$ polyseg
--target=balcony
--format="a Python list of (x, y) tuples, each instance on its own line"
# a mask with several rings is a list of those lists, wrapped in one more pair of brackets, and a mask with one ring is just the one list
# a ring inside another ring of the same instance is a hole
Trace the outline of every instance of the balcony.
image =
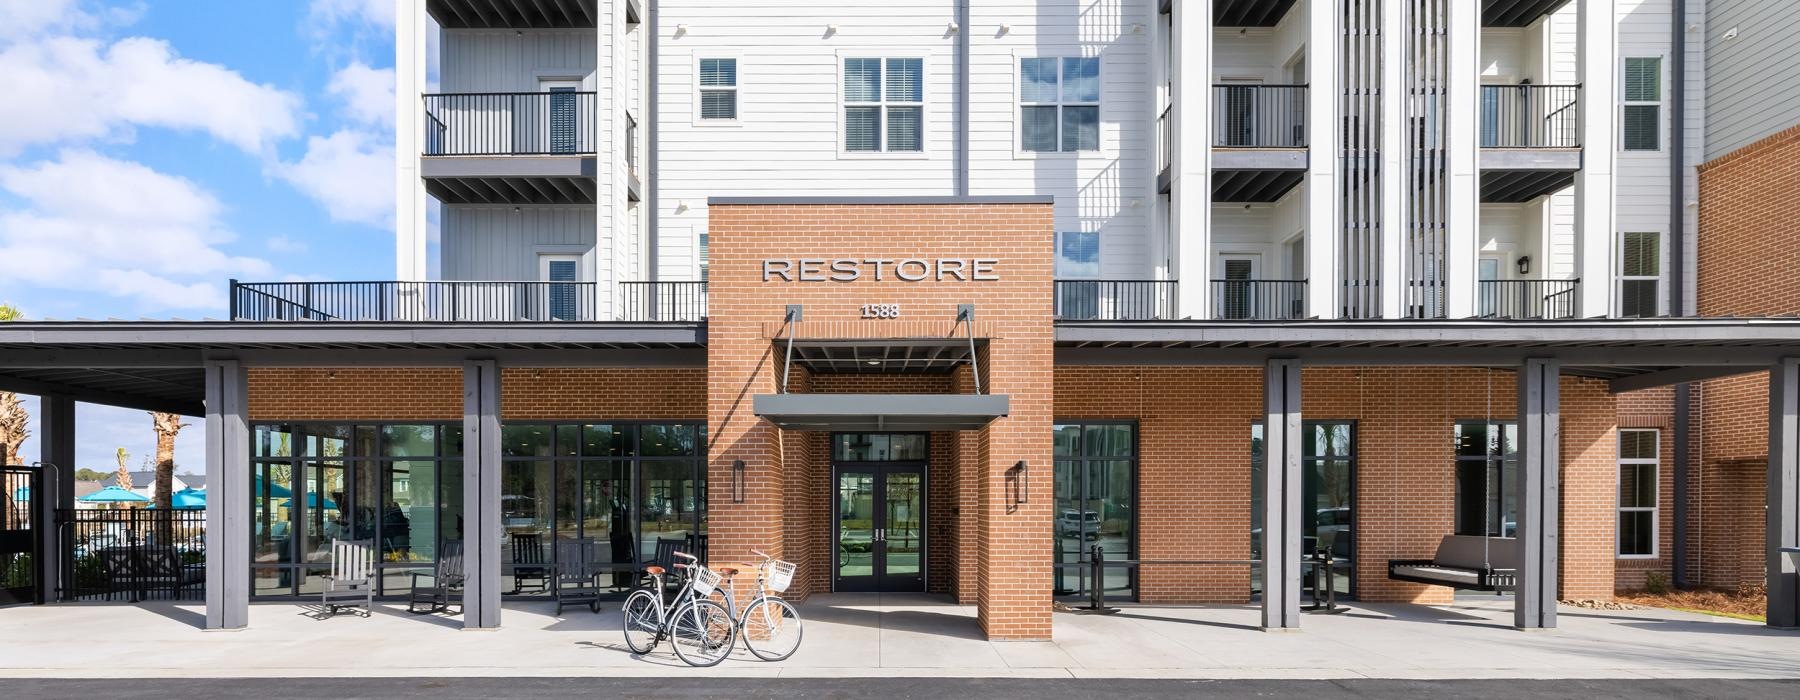
[(1579, 279), (1564, 280), (1480, 280), (1477, 302), (1477, 315), (1483, 318), (1506, 319), (1560, 319), (1575, 318)]
[(1520, 203), (1568, 187), (1581, 166), (1581, 85), (1481, 85), (1480, 164), (1482, 170), (1481, 201), (1485, 203)]
[(633, 282), (620, 284), (620, 303), (617, 315), (600, 307), (596, 282), (483, 281), (395, 281), (241, 283), (233, 279), (230, 290), (230, 316), (235, 321), (488, 322), (700, 321), (706, 316), (705, 282)]
[(554, 91), (513, 93), (449, 93), (424, 95), (425, 134), (420, 171), (429, 193), (442, 202), (453, 204), (591, 204), (595, 202), (596, 151), (600, 135), (595, 92)]
[(1177, 318), (1177, 282), (1172, 280), (1056, 280), (1054, 284), (1054, 301), (1056, 318), (1062, 320), (1168, 320)]
[(1306, 280), (1212, 280), (1214, 320), (1296, 320), (1306, 318)]
[(1212, 138), (1213, 202), (1263, 203), (1276, 201), (1300, 183), (1308, 166), (1306, 123), (1307, 86), (1270, 84), (1218, 84), (1213, 86)]

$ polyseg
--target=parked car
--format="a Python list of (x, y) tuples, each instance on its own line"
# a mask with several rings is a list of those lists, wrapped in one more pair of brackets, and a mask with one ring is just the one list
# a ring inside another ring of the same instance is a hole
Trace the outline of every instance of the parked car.
[(1100, 526), (1102, 519), (1099, 512), (1090, 510), (1081, 511), (1073, 510), (1062, 510), (1058, 519), (1060, 536), (1071, 537), (1085, 536), (1086, 539), (1098, 539)]

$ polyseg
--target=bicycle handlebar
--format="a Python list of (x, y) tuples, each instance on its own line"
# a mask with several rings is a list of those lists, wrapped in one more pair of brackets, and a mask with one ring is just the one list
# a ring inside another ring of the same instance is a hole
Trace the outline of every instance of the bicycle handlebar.
[(672, 555), (693, 561), (698, 561), (697, 557), (683, 552), (677, 551), (672, 551)]

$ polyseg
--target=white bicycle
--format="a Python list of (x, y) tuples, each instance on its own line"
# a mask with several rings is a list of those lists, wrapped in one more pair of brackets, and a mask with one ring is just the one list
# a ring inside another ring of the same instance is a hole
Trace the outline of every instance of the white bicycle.
[(801, 620), (795, 607), (779, 596), (792, 582), (797, 567), (792, 563), (778, 560), (761, 551), (751, 550), (763, 560), (757, 565), (756, 595), (740, 613), (736, 610), (734, 577), (738, 570), (732, 567), (720, 567), (716, 570), (726, 580), (726, 587), (722, 592), (725, 606), (735, 620), (738, 634), (747, 649), (758, 658), (765, 661), (779, 661), (790, 657), (800, 644), (803, 630)]
[(648, 566), (645, 570), (653, 578), (650, 587), (632, 591), (623, 606), (625, 643), (636, 654), (648, 654), (664, 637), (669, 639), (677, 657), (691, 666), (704, 667), (716, 665), (726, 657), (735, 644), (737, 624), (726, 607), (710, 599), (721, 580), (721, 575), (699, 564), (696, 557), (675, 551), (675, 556), (685, 559), (690, 563), (675, 563), (674, 567), (685, 569), (684, 583), (670, 605), (665, 606), (662, 593), (665, 570), (660, 566)]

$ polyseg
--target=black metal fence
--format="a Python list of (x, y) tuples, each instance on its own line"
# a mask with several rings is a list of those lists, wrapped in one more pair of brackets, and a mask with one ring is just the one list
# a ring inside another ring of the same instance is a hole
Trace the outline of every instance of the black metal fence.
[(510, 155), (591, 154), (596, 152), (598, 123), (596, 119), (596, 92), (570, 91), (485, 93), (445, 93), (424, 95), (425, 117), (425, 155)]
[(1165, 320), (1177, 318), (1177, 282), (1172, 280), (1055, 280), (1055, 317), (1065, 320)]
[(1562, 319), (1575, 317), (1579, 279), (1564, 280), (1481, 280), (1479, 286), (1477, 314), (1482, 317), (1506, 319)]
[(1305, 122), (1307, 105), (1307, 86), (1274, 84), (1214, 84), (1214, 147), (1299, 148), (1306, 146)]
[(700, 321), (707, 317), (707, 283), (703, 281), (661, 281), (657, 282), (621, 282), (620, 287), (620, 319), (627, 321)]
[(1581, 85), (1544, 85), (1521, 84), (1517, 85), (1481, 85), (1481, 146), (1493, 148), (1580, 148), (1581, 107), (1580, 100)]
[(204, 510), (166, 510), (137, 508), (120, 510), (60, 510), (56, 512), (61, 541), (66, 549), (62, 551), (59, 600), (94, 600), (199, 599), (204, 597), (206, 535)]
[(384, 281), (244, 283), (231, 281), (230, 312), (234, 320), (266, 321), (285, 320), (415, 321), (601, 321), (595, 282)]
[(45, 501), (42, 488), (45, 473), (38, 468), (7, 465), (0, 465), (0, 606), (43, 602), (42, 592), (39, 588), (40, 570), (44, 557), (41, 550), (43, 538), (37, 522), (41, 519)]
[(1292, 320), (1306, 318), (1306, 280), (1212, 280), (1214, 318), (1225, 320)]

